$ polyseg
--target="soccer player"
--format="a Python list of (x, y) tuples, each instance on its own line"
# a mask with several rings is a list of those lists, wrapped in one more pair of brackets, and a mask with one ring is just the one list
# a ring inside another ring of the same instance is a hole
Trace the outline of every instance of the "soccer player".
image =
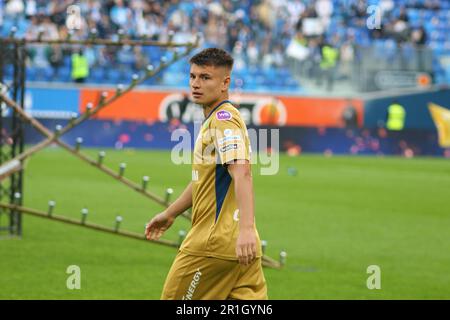
[(255, 224), (253, 188), (250, 161), (250, 144), (247, 129), (238, 111), (228, 99), (233, 58), (225, 51), (217, 48), (208, 48), (190, 58), (190, 87), (193, 101), (202, 106), (205, 117), (195, 144), (192, 171), (192, 180), (176, 201), (171, 204), (168, 208), (151, 219), (146, 228), (146, 237), (150, 240), (159, 238), (173, 223), (173, 219), (192, 206), (192, 227), (180, 248), (166, 279), (161, 299), (215, 299), (219, 300), (230, 299), (247, 300), (267, 299), (266, 283), (262, 269), (260, 240)]

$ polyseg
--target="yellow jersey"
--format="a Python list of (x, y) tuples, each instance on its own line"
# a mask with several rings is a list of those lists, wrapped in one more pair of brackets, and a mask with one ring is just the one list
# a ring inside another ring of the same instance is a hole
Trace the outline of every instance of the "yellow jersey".
[[(192, 226), (180, 249), (184, 253), (200, 256), (206, 256), (230, 260), (237, 260), (235, 248), (239, 231), (239, 211), (235, 196), (234, 185), (227, 169), (227, 163), (234, 160), (246, 160), (250, 161), (251, 149), (247, 128), (238, 111), (229, 100), (225, 100), (213, 109), (203, 122), (198, 136), (195, 143), (194, 150), (192, 172)], [(260, 241), (255, 224), (255, 230), (257, 237), (257, 258), (262, 256)]]

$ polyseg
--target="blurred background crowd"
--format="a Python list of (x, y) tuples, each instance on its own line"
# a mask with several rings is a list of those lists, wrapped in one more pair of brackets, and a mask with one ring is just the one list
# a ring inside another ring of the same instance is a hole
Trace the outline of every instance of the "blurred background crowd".
[[(217, 46), (232, 52), (235, 62), (233, 86), (249, 90), (302, 92), (308, 89), (320, 88), (331, 91), (337, 82), (353, 84), (360, 81), (359, 73), (370, 73), (371, 66), (397, 68), (401, 70), (427, 71), (435, 84), (450, 83), (450, 1), (432, 0), (238, 0), (196, 0), (188, 2), (148, 0), (50, 0), (0, 0), (0, 27), (3, 36), (7, 36), (13, 27), (17, 28), (16, 35), (34, 39), (42, 32), (42, 39), (57, 39), (67, 37), (67, 7), (73, 4), (79, 8), (80, 28), (74, 31), (73, 38), (85, 39), (94, 33), (98, 38), (115, 39), (120, 36), (136, 39), (144, 38), (165, 42), (172, 30), (175, 34), (173, 41), (178, 42), (194, 41), (195, 35), (201, 34), (201, 47)], [(49, 46), (33, 45), (28, 53), (28, 79), (38, 81), (72, 81), (96, 83), (116, 83), (130, 79), (132, 73), (137, 72), (167, 54), (166, 50), (155, 47), (116, 47), (94, 46), (81, 48), (56, 45)], [(179, 87), (187, 86), (187, 63), (183, 61), (172, 66), (157, 78), (149, 80), (146, 84)], [(87, 71), (74, 73), (74, 64), (82, 66), (85, 61)]]

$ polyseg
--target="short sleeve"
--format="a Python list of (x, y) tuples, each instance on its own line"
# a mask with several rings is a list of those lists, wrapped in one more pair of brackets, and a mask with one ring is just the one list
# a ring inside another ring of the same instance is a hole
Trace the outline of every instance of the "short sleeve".
[(247, 129), (237, 110), (234, 112), (226, 110), (220, 110), (214, 115), (214, 118), (211, 123), (212, 135), (216, 151), (221, 164), (224, 165), (234, 160), (250, 160), (250, 147)]

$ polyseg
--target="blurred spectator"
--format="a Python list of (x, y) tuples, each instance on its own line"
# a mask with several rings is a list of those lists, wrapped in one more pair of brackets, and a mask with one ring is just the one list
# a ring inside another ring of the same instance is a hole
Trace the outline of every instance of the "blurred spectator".
[(242, 43), (239, 40), (235, 45), (232, 52), (234, 59), (234, 66), (233, 68), (235, 71), (239, 71), (245, 68), (246, 66), (246, 64), (244, 56), (244, 51)]
[(326, 82), (327, 90), (330, 91), (333, 89), (334, 80), (336, 71), (336, 68), (339, 56), (339, 52), (336, 47), (329, 43), (325, 43), (322, 47), (321, 51), (322, 59), (320, 63), (320, 67), (321, 71), (319, 75), (318, 84), (321, 84), (323, 78), (326, 78)]
[(22, 0), (11, 0), (7, 2), (5, 8), (5, 14), (10, 16), (15, 17), (22, 15), (24, 12), (25, 8), (24, 4)]
[(341, 45), (339, 57), (340, 57), (339, 66), (339, 75), (344, 78), (346, 79), (350, 79), (352, 75), (352, 65), (354, 64), (355, 56), (355, 50), (356, 52), (355, 45), (354, 37), (353, 35), (349, 35), (348, 39)]
[(290, 21), (290, 25), (294, 26), (298, 21), (301, 14), (305, 11), (305, 7), (304, 3), (300, 0), (292, 0), (294, 1), (289, 1), (287, 4), (287, 11), (290, 13), (289, 17)]
[(264, 0), (258, 5), (257, 10), (257, 11), (259, 18), (259, 19), (263, 26), (267, 29), (273, 29), (275, 24), (275, 10), (273, 10), (272, 3), (270, 0)]
[(25, 14), (28, 20), (31, 17), (36, 15), (37, 13), (37, 8), (36, 1), (32, 0), (28, 0), (27, 2), (26, 0), (26, 5)]
[(412, 43), (418, 47), (422, 47), (426, 44), (427, 40), (427, 34), (425, 29), (422, 25), (415, 29), (413, 30), (411, 34), (411, 39)]
[[(226, 0), (221, 1), (203, 0), (184, 1), (142, 0), (85, 0), (76, 2), (72, 0), (0, 0), (0, 19), (8, 20), (8, 26), (17, 25), (26, 38), (36, 38), (41, 30), (44, 39), (55, 39), (67, 36), (68, 32), (66, 25), (67, 7), (75, 4), (81, 8), (81, 29), (73, 31), (72, 39), (85, 39), (91, 30), (96, 29), (99, 38), (117, 39), (117, 30), (122, 28), (130, 39), (144, 37), (157, 41), (166, 41), (170, 30), (176, 32), (173, 41), (178, 42), (193, 41), (196, 34), (201, 33), (201, 46), (219, 46), (232, 52), (235, 59), (235, 69), (243, 71), (248, 67), (283, 68), (295, 61), (302, 71), (308, 71), (310, 75), (329, 73), (320, 71), (329, 70), (318, 66), (329, 64), (330, 57), (324, 57), (322, 39), (330, 40), (337, 34), (345, 41), (333, 43), (332, 48), (338, 51), (334, 72), (339, 61), (340, 74), (348, 79), (358, 59), (358, 49), (379, 40), (386, 47), (393, 38), (398, 44), (398, 48), (393, 50), (395, 58), (404, 56), (402, 68), (407, 66), (411, 60), (406, 53), (408, 47), (421, 48), (431, 39), (436, 47), (440, 47), (442, 23), (440, 16), (435, 14), (430, 21), (418, 21), (425, 24), (429, 33), (410, 16), (409, 9), (437, 10), (442, 6), (439, 0), (403, 0), (405, 7), (398, 10), (394, 0), (380, 0), (379, 5), (383, 13), (381, 29), (366, 30), (367, 8), (374, 1), (360, 0), (336, 1), (332, 0), (274, 0), (244, 1)], [(141, 48), (137, 49), (94, 46), (84, 51), (90, 67), (105, 66), (139, 69), (149, 62), (159, 58), (164, 50)], [(61, 53), (62, 61), (68, 63), (71, 50), (79, 47), (63, 45), (58, 49), (32, 45), (29, 50), (30, 66), (39, 67), (51, 66), (58, 69)], [(419, 50), (417, 58), (419, 69), (424, 69), (424, 58)], [(391, 54), (381, 58), (392, 63)], [(4, 28), (3, 34), (10, 32)], [(355, 36), (346, 36), (349, 32)]]
[(62, 50), (60, 46), (56, 44), (53, 44), (47, 48), (47, 58), (50, 64), (50, 65), (53, 69), (53, 76), (55, 77), (58, 73), (59, 68), (62, 66), (63, 62), (63, 54)]
[(45, 40), (57, 40), (59, 36), (57, 27), (51, 20), (49, 16), (43, 16), (42, 19), (40, 26), (41, 29), (44, 33), (42, 38)]
[(123, 0), (115, 0), (115, 4), (111, 10), (110, 15), (112, 22), (116, 24), (118, 26), (124, 28), (128, 23), (128, 22), (132, 20), (132, 12), (129, 8), (125, 6)]
[(307, 69), (307, 74), (309, 78), (316, 79), (316, 82), (319, 86), (320, 80), (319, 82), (320, 72), (320, 65), (322, 58), (322, 43), (323, 39), (321, 38), (310, 39), (312, 40), (309, 43), (309, 57), (311, 58), (306, 61), (308, 62)]
[(274, 49), (273, 53), (271, 54), (272, 64), (274, 67), (279, 68), (283, 68), (285, 65), (285, 60), (282, 45), (280, 44), (278, 44)]
[(357, 127), (357, 113), (355, 108), (352, 103), (351, 99), (347, 98), (347, 105), (344, 110), (342, 115), (342, 119), (344, 123), (344, 126), (349, 129), (356, 129)]
[[(181, 101), (179, 101), (178, 105), (178, 109), (174, 106), (170, 108), (167, 109), (167, 118), (171, 120), (172, 124), (177, 125), (178, 125), (182, 122), (183, 116), (185, 113), (190, 102), (191, 102), (189, 98), (189, 94), (185, 92), (183, 92)], [(178, 121), (173, 121), (173, 120), (177, 120)]]
[(350, 17), (353, 17), (355, 24), (363, 28), (366, 24), (366, 15), (368, 6), (366, 0), (357, 0), (356, 3), (352, 1), (352, 3), (350, 7)]
[(87, 45), (84, 49), (84, 55), (86, 58), (88, 63), (89, 69), (90, 69), (96, 65), (97, 60), (95, 47), (91, 46), (92, 45)]
[(122, 71), (129, 69), (132, 67), (135, 61), (134, 52), (132, 47), (128, 45), (125, 45), (120, 48), (117, 53), (117, 60), (119, 65), (119, 69)]
[(101, 8), (101, 3), (98, 1), (88, 1), (86, 10), (88, 13), (90, 21), (91, 20), (97, 23), (102, 19)]
[(409, 23), (409, 20), (406, 14), (405, 9), (406, 8), (402, 8), (399, 15), (393, 22), (390, 28), (392, 35), (397, 42), (400, 43), (407, 41), (409, 36), (410, 31), (408, 21)]
[(398, 103), (398, 101), (393, 101), (388, 107), (387, 113), (386, 126), (387, 130), (399, 131), (403, 129), (405, 124), (406, 112), (403, 106)]
[(73, 53), (72, 56), (72, 69), (71, 76), (74, 81), (78, 83), (83, 83), (89, 75), (89, 68), (88, 61), (82, 49), (77, 50), (79, 51)]
[(385, 17), (389, 17), (390, 15), (390, 14), (394, 8), (395, 4), (393, 0), (380, 0), (379, 6), (382, 11), (382, 16)]
[(319, 18), (321, 19), (322, 25), (327, 29), (330, 21), (330, 18), (333, 12), (333, 4), (331, 0), (317, 0), (315, 4), (315, 9)]
[(116, 27), (111, 24), (111, 21), (108, 15), (106, 14), (102, 14), (100, 19), (101, 20), (97, 22), (96, 26), (99, 38), (108, 38), (108, 34), (113, 31), (116, 31)]
[(427, 34), (425, 29), (422, 25), (416, 29), (412, 31), (411, 36), (411, 40), (413, 44), (417, 50), (417, 68), (420, 72), (425, 70), (425, 58), (426, 54), (425, 49), (425, 45), (427, 41)]
[(310, 53), (310, 49), (308, 47), (308, 42), (303, 35), (302, 31), (298, 31), (295, 35), (290, 42), (288, 47), (287, 50), (287, 54), (289, 57), (297, 59), (302, 66), (303, 63), (308, 57)]
[(149, 63), (149, 60), (145, 55), (142, 50), (142, 47), (138, 46), (137, 46), (133, 48), (134, 58), (134, 69), (137, 70), (142, 70), (146, 68)]
[(247, 49), (248, 64), (252, 66), (256, 66), (258, 64), (259, 60), (259, 50), (255, 42), (256, 41), (251, 40), (248, 44)]
[(424, 7), (425, 9), (434, 10), (440, 10), (441, 7), (440, 0), (425, 0), (424, 3)]

